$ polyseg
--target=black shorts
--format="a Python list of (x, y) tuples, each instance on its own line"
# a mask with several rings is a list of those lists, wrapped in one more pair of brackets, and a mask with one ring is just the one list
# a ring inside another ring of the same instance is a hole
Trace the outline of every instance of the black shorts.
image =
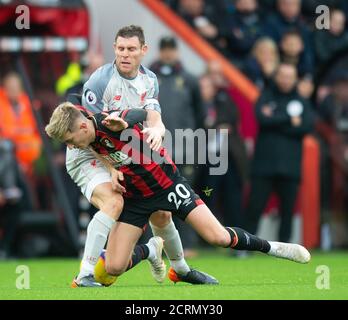
[(118, 221), (130, 224), (140, 228), (144, 228), (153, 212), (160, 210), (169, 211), (174, 215), (183, 220), (185, 220), (188, 214), (196, 207), (204, 203), (200, 198), (193, 190), (186, 180), (180, 175), (176, 177), (172, 186), (155, 194), (155, 195), (148, 198), (137, 199), (133, 198), (124, 198), (124, 207)]

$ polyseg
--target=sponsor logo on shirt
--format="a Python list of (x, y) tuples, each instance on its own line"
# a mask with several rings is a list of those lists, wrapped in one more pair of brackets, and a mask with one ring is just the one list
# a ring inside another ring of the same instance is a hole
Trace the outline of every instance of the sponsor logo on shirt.
[(131, 163), (132, 159), (126, 154), (120, 151), (117, 151), (113, 153), (109, 153), (108, 155), (103, 155), (104, 158), (109, 162), (113, 164), (115, 168), (118, 168), (125, 165), (129, 165)]

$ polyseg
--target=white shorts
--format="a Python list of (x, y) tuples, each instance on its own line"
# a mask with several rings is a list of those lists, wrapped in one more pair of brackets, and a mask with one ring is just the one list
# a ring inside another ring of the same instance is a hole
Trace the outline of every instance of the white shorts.
[(83, 194), (88, 200), (90, 202), (94, 189), (99, 185), (107, 182), (111, 182), (111, 177), (108, 171), (100, 161), (95, 158), (92, 152), (88, 150), (72, 149), (67, 148), (66, 155), (66, 168), (68, 173), (81, 190)]

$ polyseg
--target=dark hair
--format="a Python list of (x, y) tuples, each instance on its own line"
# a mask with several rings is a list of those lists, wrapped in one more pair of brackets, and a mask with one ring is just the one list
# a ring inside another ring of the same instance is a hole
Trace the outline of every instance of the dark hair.
[(131, 25), (130, 26), (126, 26), (120, 29), (119, 30), (116, 35), (115, 40), (116, 43), (118, 37), (129, 38), (136, 36), (139, 40), (141, 45), (144, 45), (145, 43), (145, 39), (144, 32), (141, 26)]
[(166, 36), (162, 38), (161, 37), (159, 44), (159, 48), (160, 50), (169, 48), (172, 49), (176, 49), (177, 47), (177, 42), (175, 38), (170, 36)]
[(303, 43), (303, 38), (301, 32), (296, 28), (292, 28), (283, 33), (282, 37), (280, 38), (283, 39), (289, 36), (295, 36), (299, 37), (302, 41)]

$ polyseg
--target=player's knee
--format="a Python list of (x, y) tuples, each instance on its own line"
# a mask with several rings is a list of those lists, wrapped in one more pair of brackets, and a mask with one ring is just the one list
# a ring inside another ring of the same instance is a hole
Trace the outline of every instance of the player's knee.
[(209, 236), (208, 242), (213, 245), (215, 246), (222, 247), (226, 247), (229, 243), (230, 241), (228, 233), (222, 232), (218, 231), (220, 232), (212, 232)]
[(163, 228), (167, 226), (172, 220), (172, 217), (171, 212), (165, 211), (156, 211), (151, 215), (150, 220), (153, 225), (159, 228)]
[(122, 275), (125, 271), (127, 267), (123, 264), (119, 263), (115, 261), (106, 261), (105, 264), (105, 269), (107, 273), (113, 276), (118, 276)]

